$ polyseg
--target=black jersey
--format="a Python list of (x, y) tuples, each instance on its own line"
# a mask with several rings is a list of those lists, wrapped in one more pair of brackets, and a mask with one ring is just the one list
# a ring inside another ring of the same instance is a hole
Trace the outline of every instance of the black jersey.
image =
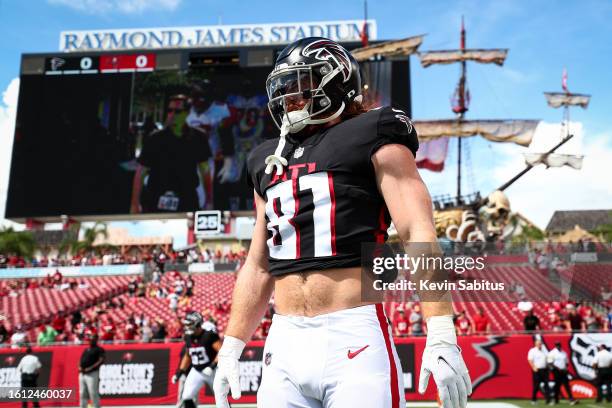
[(207, 161), (210, 155), (210, 151), (206, 138), (195, 131), (187, 132), (181, 137), (175, 136), (169, 128), (154, 132), (146, 137), (138, 162), (150, 170), (148, 181), (142, 192), (141, 203), (145, 212), (163, 212), (192, 211), (198, 208), (198, 199), (196, 190), (199, 182), (197, 164)]
[(219, 338), (218, 333), (204, 329), (200, 335), (187, 335), (185, 339), (186, 343), (186, 347), (190, 356), (192, 367), (199, 371), (201, 371), (212, 363), (216, 357), (217, 351), (214, 350), (213, 345)]
[(288, 162), (282, 175), (265, 174), (265, 158), (275, 151), (279, 139), (268, 140), (256, 147), (250, 154), (247, 164), (249, 183), (266, 202), (265, 208), (267, 225), (270, 273), (274, 275), (303, 271), (359, 266), (361, 261), (361, 244), (365, 242), (382, 242), (386, 240), (390, 217), (383, 199), (378, 189), (371, 157), (382, 146), (388, 144), (402, 144), (416, 154), (418, 143), (416, 132), (410, 120), (402, 111), (387, 106), (367, 112), (300, 140), (288, 136), (282, 155)]

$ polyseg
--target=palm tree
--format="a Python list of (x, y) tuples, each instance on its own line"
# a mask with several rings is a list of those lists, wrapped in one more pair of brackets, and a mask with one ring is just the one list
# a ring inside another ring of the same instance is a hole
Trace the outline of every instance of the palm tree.
[(33, 256), (36, 248), (36, 244), (31, 232), (26, 231), (20, 232), (14, 230), (13, 227), (4, 227), (0, 232), (0, 253), (8, 254), (12, 253), (18, 256), (29, 258)]
[(79, 235), (80, 225), (75, 224), (70, 228), (74, 228), (76, 233), (71, 235), (60, 244), (60, 252), (64, 253), (70, 251), (73, 255), (82, 252), (89, 252), (94, 250), (94, 243), (99, 235), (105, 238), (109, 237), (106, 223), (96, 222), (91, 228), (87, 227), (83, 229), (82, 237), (79, 241)]

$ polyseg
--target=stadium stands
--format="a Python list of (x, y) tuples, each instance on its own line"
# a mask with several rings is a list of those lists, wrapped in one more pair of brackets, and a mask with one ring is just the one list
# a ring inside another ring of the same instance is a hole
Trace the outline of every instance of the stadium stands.
[(74, 288), (58, 286), (54, 288), (40, 286), (32, 288), (21, 289), (0, 297), (0, 310), (5, 317), (9, 329), (20, 325), (27, 328), (51, 321), (55, 315), (61, 311), (68, 313), (86, 308), (102, 301), (110, 299), (126, 291), (130, 276), (108, 276), (106, 277), (88, 277), (79, 279), (79, 284)]
[[(156, 272), (151, 282), (146, 284), (138, 282), (138, 276), (119, 276), (91, 277), (79, 279), (80, 286), (70, 285), (46, 287), (44, 280), (30, 280), (27, 289), (7, 290), (7, 280), (0, 280), (0, 289), (6, 289), (0, 296), (0, 311), (6, 318), (5, 326), (10, 330), (19, 325), (30, 330), (29, 339), (35, 339), (41, 324), (50, 323), (61, 310), (67, 315), (77, 310), (81, 312), (86, 329), (100, 332), (106, 324), (117, 325), (111, 338), (118, 340), (148, 341), (150, 336), (143, 333), (144, 328), (134, 329), (135, 336), (124, 335), (128, 326), (135, 320), (141, 325), (143, 319), (149, 321), (151, 326), (162, 325), (169, 331), (165, 336), (179, 339), (180, 328), (172, 333), (172, 328), (190, 310), (199, 311), (215, 322), (220, 332), (224, 331), (229, 315), (231, 295), (235, 279), (235, 273), (218, 273), (182, 274), (176, 271), (167, 271), (162, 275)], [(489, 321), (491, 333), (523, 332), (525, 311), (519, 304), (520, 300), (529, 299), (528, 305), (539, 318), (541, 330), (564, 330), (567, 319), (564, 302), (560, 302), (560, 282), (554, 280), (554, 274), (516, 258), (504, 257), (493, 263), (480, 275), (468, 272), (462, 276), (467, 279), (480, 279), (485, 277), (491, 281), (504, 282), (509, 289), (498, 297), (493, 291), (482, 291), (477, 299), (456, 299), (453, 305), (456, 313), (465, 312), (466, 318), (470, 321), (481, 309)], [(579, 265), (557, 270), (563, 282), (571, 282), (594, 294), (599, 294), (604, 283), (610, 284), (612, 264)], [(386, 302), (386, 310), (390, 318), (395, 319), (399, 309), (404, 309), (405, 316), (409, 317), (417, 302), (399, 301)], [(82, 340), (82, 334), (68, 322), (63, 340), (71, 342)], [(602, 314), (602, 304), (593, 308), (603, 328), (606, 319)], [(188, 276), (193, 279), (193, 296), (188, 296), (186, 282)], [(580, 314), (591, 307), (578, 308)], [(266, 330), (258, 330), (257, 337)], [(263, 325), (269, 325), (268, 318)]]

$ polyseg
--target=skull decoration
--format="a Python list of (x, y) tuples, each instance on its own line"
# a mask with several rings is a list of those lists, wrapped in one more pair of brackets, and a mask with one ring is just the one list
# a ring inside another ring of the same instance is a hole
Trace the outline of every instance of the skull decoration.
[(595, 333), (593, 334), (575, 334), (570, 341), (571, 353), (572, 362), (576, 371), (577, 375), (583, 379), (591, 381), (595, 380), (596, 377), (595, 370), (591, 367), (599, 344), (605, 344), (609, 347), (612, 346), (612, 338), (606, 333)]
[(489, 234), (496, 235), (501, 234), (508, 221), (511, 210), (509, 201), (505, 194), (501, 190), (496, 190), (488, 196), (488, 203), (482, 210), (487, 221), (487, 230)]

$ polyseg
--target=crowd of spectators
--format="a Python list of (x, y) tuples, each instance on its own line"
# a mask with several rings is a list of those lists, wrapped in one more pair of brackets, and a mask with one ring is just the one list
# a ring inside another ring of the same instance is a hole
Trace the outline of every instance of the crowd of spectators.
[[(395, 337), (420, 336), (424, 336), (427, 332), (427, 326), (422, 313), (419, 302), (401, 302), (396, 304), (392, 319), (393, 333)], [(488, 334), (491, 330), (491, 326), (489, 318), (485, 314), (482, 308), (479, 308), (478, 313), (470, 317), (465, 311), (461, 311), (455, 314), (453, 318), (455, 325), (457, 335), (480, 334)]]
[(532, 332), (540, 330), (544, 327), (556, 332), (605, 332), (612, 331), (612, 306), (607, 309), (602, 308), (600, 304), (577, 303), (569, 301), (560, 301), (547, 303), (544, 308), (545, 312), (545, 316), (540, 317), (534, 312), (533, 307), (530, 302), (523, 302), (520, 308), (524, 314), (524, 329), (528, 332)]
[[(530, 333), (546, 331), (574, 333), (572, 332), (612, 332), (612, 306), (604, 310), (597, 304), (577, 304), (573, 302), (551, 302), (541, 304), (545, 316), (540, 316), (535, 312), (533, 303), (526, 301), (518, 302), (515, 312), (521, 314), (523, 322), (523, 328), (525, 332)], [(421, 312), (420, 305), (415, 302), (401, 302), (396, 304), (392, 319), (393, 333), (395, 337), (420, 336), (426, 334), (427, 328)], [(491, 319), (481, 306), (476, 313), (470, 315), (464, 310), (455, 313), (454, 320), (457, 335), (467, 335), (490, 334), (492, 330)]]
[(111, 250), (107, 250), (100, 253), (96, 251), (85, 251), (69, 256), (65, 255), (54, 257), (40, 256), (29, 259), (13, 254), (0, 254), (0, 268), (51, 267), (86, 266), (137, 264), (152, 262), (159, 264), (171, 263), (178, 264), (205, 263), (209, 262), (220, 263), (242, 263), (246, 257), (247, 252), (246, 247), (236, 251), (229, 249), (222, 250), (205, 247), (194, 247), (183, 250), (171, 250), (165, 251), (160, 248), (134, 253), (123, 254)]
[(4, 296), (17, 297), (24, 293), (29, 289), (43, 288), (60, 290), (61, 291), (68, 290), (85, 289), (89, 288), (89, 284), (84, 279), (70, 278), (64, 277), (60, 271), (56, 270), (54, 274), (49, 274), (44, 278), (0, 279), (0, 298)]

